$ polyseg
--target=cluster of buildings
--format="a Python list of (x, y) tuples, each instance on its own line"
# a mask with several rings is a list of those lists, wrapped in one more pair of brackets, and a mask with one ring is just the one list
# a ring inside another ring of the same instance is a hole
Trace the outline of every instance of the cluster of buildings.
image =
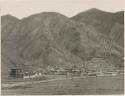
[(33, 78), (38, 77), (43, 75), (39, 72), (24, 72), (22, 69), (18, 68), (13, 68), (15, 69), (11, 69), (10, 76), (10, 77), (17, 78)]
[(23, 70), (19, 68), (11, 69), (10, 74), (11, 77), (18, 78), (32, 78), (39, 77), (45, 75), (79, 75), (79, 77), (82, 71), (80, 69), (76, 68), (60, 68), (56, 66), (49, 66), (45, 69), (41, 69), (37, 71), (28, 72), (24, 72)]
[(100, 76), (112, 76), (121, 75), (125, 72), (123, 71), (104, 71), (106, 72), (100, 71), (100, 72), (89, 70), (86, 71), (84, 68), (79, 68), (75, 66), (68, 68), (69, 67), (64, 68), (55, 66), (49, 66), (45, 69), (41, 69), (36, 71), (30, 72), (23, 72), (23, 70), (18, 68), (12, 69), (11, 68), (10, 76), (16, 78), (34, 78), (39, 77), (45, 75), (43, 76), (48, 75), (59, 75), (74, 76), (97, 76), (95, 77)]

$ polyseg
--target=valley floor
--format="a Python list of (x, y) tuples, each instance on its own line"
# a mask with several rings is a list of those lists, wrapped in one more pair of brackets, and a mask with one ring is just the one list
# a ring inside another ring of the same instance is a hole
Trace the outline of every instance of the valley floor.
[(85, 78), (77, 78), (69, 79), (57, 80), (42, 82), (37, 84), (33, 84), (21, 85), (13, 87), (7, 88), (2, 88), (1, 94), (2, 93), (4, 95), (36, 95), (79, 95), (96, 94), (123, 94), (124, 92), (124, 77), (122, 76), (103, 77), (90, 77), (92, 76)]

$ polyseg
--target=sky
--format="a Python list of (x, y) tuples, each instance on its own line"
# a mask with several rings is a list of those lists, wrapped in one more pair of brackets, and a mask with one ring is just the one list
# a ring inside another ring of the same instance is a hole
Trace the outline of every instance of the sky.
[(46, 12), (58, 12), (69, 17), (71, 17), (79, 13), (80, 12), (82, 12), (91, 8), (95, 8), (105, 11), (112, 12), (123, 11), (124, 7), (124, 0), (2, 0), (0, 1), (1, 7), (0, 6), (1, 10), (0, 8), (1, 15), (12, 14), (10, 15), (17, 16), (15, 17), (22, 19), (20, 18), (26, 17), (33, 14), (37, 13)]

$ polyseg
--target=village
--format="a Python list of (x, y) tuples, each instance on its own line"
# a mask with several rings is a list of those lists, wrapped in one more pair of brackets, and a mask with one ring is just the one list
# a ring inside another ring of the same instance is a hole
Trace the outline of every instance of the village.
[(111, 76), (124, 75), (124, 71), (120, 70), (114, 71), (104, 71), (88, 70), (86, 68), (86, 70), (83, 68), (82, 67), (80, 68), (76, 66), (73, 66), (69, 68), (68, 67), (66, 68), (61, 68), (63, 67), (60, 68), (56, 66), (48, 66), (46, 69), (40, 68), (38, 70), (30, 72), (26, 71), (24, 71), (20, 68), (17, 68), (11, 69), (10, 74), (9, 78), (10, 77), (14, 79), (19, 78), (27, 79), (28, 78), (35, 78), (45, 76), (54, 76), (59, 77), (57, 76), (62, 76), (66, 78), (81, 77), (96, 76), (94, 77), (103, 76)]

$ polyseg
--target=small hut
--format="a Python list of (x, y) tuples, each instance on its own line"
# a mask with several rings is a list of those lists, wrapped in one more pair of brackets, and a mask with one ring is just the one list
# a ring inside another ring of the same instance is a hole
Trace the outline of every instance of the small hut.
[(12, 77), (19, 78), (23, 78), (23, 71), (19, 68), (13, 68), (12, 70), (11, 68), (10, 76)]

